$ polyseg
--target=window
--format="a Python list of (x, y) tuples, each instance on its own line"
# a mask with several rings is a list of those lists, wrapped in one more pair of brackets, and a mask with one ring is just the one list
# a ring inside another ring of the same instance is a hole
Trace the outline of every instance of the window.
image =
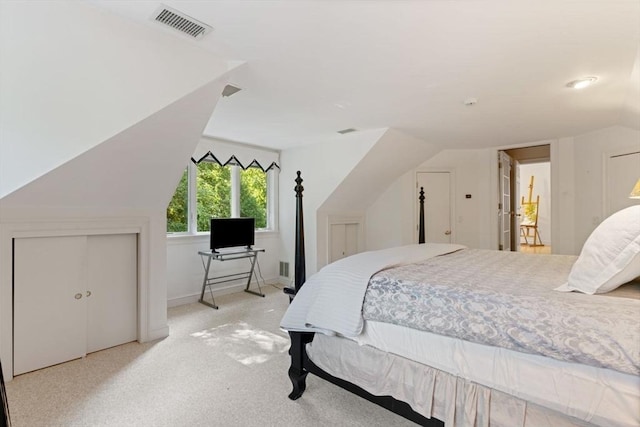
[(277, 191), (274, 181), (276, 175), (272, 169), (265, 173), (260, 167), (250, 167), (243, 170), (240, 166), (234, 165), (222, 166), (215, 162), (203, 161), (197, 164), (190, 164), (185, 171), (167, 210), (167, 233), (187, 233), (208, 232), (210, 227), (210, 218), (251, 217), (256, 218), (256, 229), (276, 229), (275, 215), (276, 195)]
[(197, 231), (209, 231), (211, 217), (226, 218), (231, 217), (231, 166), (220, 166), (219, 164), (211, 162), (202, 162), (195, 166), (197, 170), (196, 187)]
[(255, 217), (255, 225), (257, 229), (267, 228), (267, 173), (256, 167), (252, 167), (245, 170), (240, 170), (240, 217)]
[(167, 209), (167, 232), (188, 232), (188, 169), (185, 169), (182, 177), (177, 187), (173, 197)]

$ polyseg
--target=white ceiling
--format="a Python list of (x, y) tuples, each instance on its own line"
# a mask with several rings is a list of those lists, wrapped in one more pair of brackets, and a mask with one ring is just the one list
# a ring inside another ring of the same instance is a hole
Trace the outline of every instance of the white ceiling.
[[(214, 27), (202, 40), (194, 40), (149, 19), (161, 2), (97, 0), (94, 4), (189, 41), (225, 58), (246, 62), (233, 73), (230, 82), (244, 90), (220, 101), (204, 132), (209, 136), (280, 149), (336, 138), (338, 129), (353, 128), (360, 130), (391, 127), (424, 140), (450, 147), (482, 147), (529, 142), (574, 135), (620, 123), (626, 106), (638, 104), (638, 74), (632, 74), (640, 47), (640, 0), (535, 0), (313, 1), (213, 1), (167, 0), (162, 2)], [(582, 90), (568, 89), (565, 83), (584, 76), (599, 76), (598, 84)], [(473, 106), (464, 106), (464, 100), (473, 97), (479, 101)]]

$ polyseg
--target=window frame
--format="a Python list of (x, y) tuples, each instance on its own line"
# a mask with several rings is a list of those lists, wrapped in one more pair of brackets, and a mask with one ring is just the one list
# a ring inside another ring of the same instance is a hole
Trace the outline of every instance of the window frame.
[[(181, 232), (166, 232), (167, 236), (177, 237), (209, 235), (209, 231), (197, 231), (197, 173), (198, 164), (190, 161), (187, 167), (187, 208), (188, 212), (187, 217), (187, 231)], [(278, 232), (278, 168), (272, 168), (265, 172), (266, 176), (267, 206), (266, 205), (267, 224), (267, 228), (256, 228), (255, 233), (268, 233)], [(235, 218), (239, 217), (240, 211), (240, 185), (241, 181), (240, 176), (241, 167), (234, 164), (227, 164), (231, 170), (231, 217)], [(215, 163), (217, 162), (206, 160), (202, 161)]]

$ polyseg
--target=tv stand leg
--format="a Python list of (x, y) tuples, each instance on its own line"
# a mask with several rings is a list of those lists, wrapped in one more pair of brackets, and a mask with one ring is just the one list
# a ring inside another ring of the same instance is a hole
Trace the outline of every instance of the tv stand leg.
[(255, 266), (257, 262), (257, 257), (259, 253), (255, 252), (253, 257), (250, 258), (251, 267), (248, 275), (248, 279), (246, 287), (244, 291), (251, 294), (258, 296), (265, 297), (265, 294), (262, 293), (259, 281), (256, 276), (256, 281), (258, 285), (258, 292), (250, 290), (251, 281), (255, 273)]
[(215, 304), (215, 300), (212, 293), (211, 288), (209, 288), (211, 295), (212, 302), (210, 303), (204, 300), (204, 294), (206, 289), (208, 285), (209, 277), (209, 270), (211, 262), (211, 258), (209, 256), (205, 267), (203, 259), (203, 263), (204, 269), (205, 270), (202, 288), (200, 297), (198, 301), (201, 303), (217, 310), (218, 306)]

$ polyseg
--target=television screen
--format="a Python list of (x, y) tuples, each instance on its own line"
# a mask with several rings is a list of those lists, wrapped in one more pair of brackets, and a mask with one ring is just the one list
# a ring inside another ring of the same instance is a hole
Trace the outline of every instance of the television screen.
[(249, 248), (255, 244), (255, 218), (211, 218), (210, 227), (210, 249), (214, 251), (220, 248), (237, 247), (243, 246)]

